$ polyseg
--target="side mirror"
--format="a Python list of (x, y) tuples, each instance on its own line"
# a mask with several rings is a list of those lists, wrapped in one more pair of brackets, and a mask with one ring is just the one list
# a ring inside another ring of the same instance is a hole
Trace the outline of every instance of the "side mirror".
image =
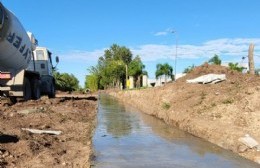
[(59, 63), (59, 58), (60, 57), (56, 56), (56, 63)]
[(57, 66), (59, 62), (59, 58), (60, 57), (56, 56), (55, 61), (56, 61), (56, 65), (53, 67), (51, 68), (55, 69)]

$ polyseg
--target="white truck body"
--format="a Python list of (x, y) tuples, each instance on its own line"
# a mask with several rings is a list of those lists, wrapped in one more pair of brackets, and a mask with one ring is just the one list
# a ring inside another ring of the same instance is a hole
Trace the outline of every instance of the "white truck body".
[(55, 81), (52, 75), (52, 67), (51, 53), (46, 48), (42, 47), (36, 47), (38, 42), (34, 37), (32, 33), (27, 33), (19, 21), (14, 14), (4, 7), (0, 1), (0, 96), (4, 96), (16, 99), (16, 97), (22, 97), (26, 100), (33, 98), (38, 99), (41, 94), (46, 94), (50, 97), (55, 97)]

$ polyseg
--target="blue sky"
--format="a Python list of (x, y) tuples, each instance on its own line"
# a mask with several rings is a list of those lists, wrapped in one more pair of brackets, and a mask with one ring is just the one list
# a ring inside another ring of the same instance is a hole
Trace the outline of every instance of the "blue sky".
[[(220, 0), (216, 1), (206, 0), (91, 0), (76, 0), (72, 1), (66, 0), (2, 0), (3, 4), (16, 15), (27, 30), (33, 32), (38, 40), (40, 46), (48, 47), (52, 51), (54, 55), (59, 55), (60, 61), (58, 67), (59, 71), (64, 72), (72, 73), (80, 80), (80, 84), (83, 86), (87, 69), (91, 66), (96, 65), (98, 57), (103, 55), (103, 51), (108, 48), (114, 43), (130, 48), (134, 55), (140, 55), (145, 65), (150, 77), (153, 78), (157, 63), (163, 63), (168, 62), (174, 67), (176, 43), (176, 38), (178, 42), (177, 59), (177, 73), (181, 73), (184, 68), (193, 64), (199, 65), (206, 61), (215, 54), (218, 54), (224, 62), (241, 62), (243, 56), (247, 56), (248, 45), (255, 42), (255, 62), (260, 69), (260, 12), (259, 8), (260, 4), (260, 0)], [(177, 32), (172, 34), (170, 30), (174, 30)]]

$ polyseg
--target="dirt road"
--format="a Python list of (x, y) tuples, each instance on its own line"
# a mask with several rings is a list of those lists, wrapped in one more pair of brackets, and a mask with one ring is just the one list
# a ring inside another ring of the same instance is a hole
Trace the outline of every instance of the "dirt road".
[[(125, 102), (135, 106), (144, 112), (162, 119), (166, 122), (173, 125), (194, 135), (202, 138), (254, 161), (260, 163), (260, 146), (251, 148), (242, 143), (238, 140), (245, 136), (250, 136), (260, 144), (260, 102), (260, 77), (255, 75), (243, 74), (232, 71), (225, 67), (210, 65), (206, 64), (196, 68), (186, 76), (178, 80), (174, 83), (170, 83), (161, 87), (127, 91), (110, 92), (110, 94)], [(192, 79), (209, 73), (226, 74), (227, 80), (217, 84), (190, 84), (186, 83), (186, 79)]]
[[(96, 120), (97, 102), (96, 97), (80, 97), (72, 98), (69, 96), (63, 99), (60, 95), (60, 98), (50, 99), (46, 97), (42, 97), (41, 100), (24, 102), (19, 102), (15, 105), (9, 106), (4, 105), (4, 100), (0, 106), (0, 126), (1, 130), (0, 137), (0, 167), (31, 167), (35, 167), (39, 168), (44, 167), (90, 167), (90, 162), (92, 154), (92, 138)], [(31, 133), (23, 128), (53, 131), (61, 131), (61, 135), (45, 134), (39, 134)]]

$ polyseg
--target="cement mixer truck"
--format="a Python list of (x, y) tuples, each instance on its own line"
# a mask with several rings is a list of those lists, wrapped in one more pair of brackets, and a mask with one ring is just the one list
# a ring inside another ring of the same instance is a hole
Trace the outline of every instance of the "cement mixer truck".
[[(55, 80), (52, 74), (53, 67), (51, 53), (47, 48), (41, 47), (37, 47), (37, 41), (34, 37), (32, 33), (26, 32), (22, 25), (19, 21), (14, 14), (4, 7), (0, 1), (0, 97), (8, 97), (13, 103), (19, 98), (23, 98), (24, 100), (35, 99), (39, 99), (42, 94), (46, 94), (51, 98), (55, 97)], [(58, 62), (58, 57), (56, 57), (56, 62)]]

